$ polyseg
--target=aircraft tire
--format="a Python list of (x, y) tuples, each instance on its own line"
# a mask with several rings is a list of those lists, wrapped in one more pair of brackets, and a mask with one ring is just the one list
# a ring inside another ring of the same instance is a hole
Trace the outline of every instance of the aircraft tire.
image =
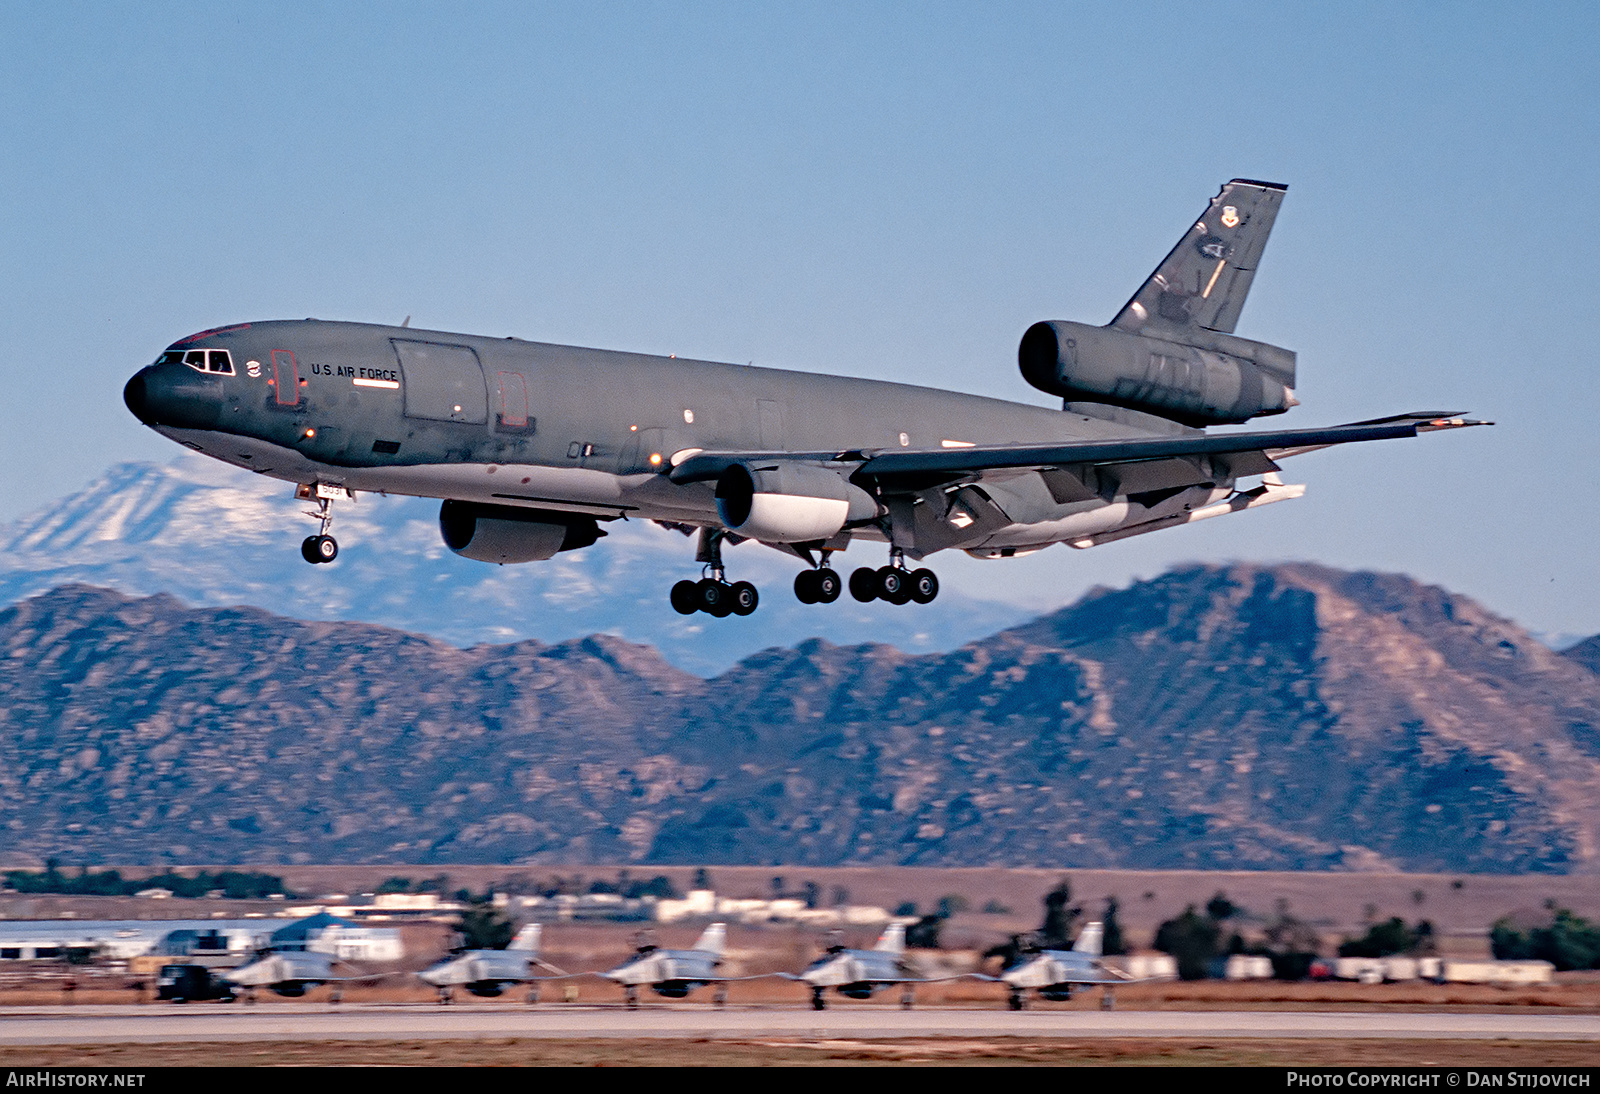
[(332, 563), (338, 556), (338, 546), (333, 536), (321, 535), (312, 538), (314, 552), (317, 557), (313, 560), (318, 563)]
[(1013, 1011), (1022, 1011), (1025, 1007), (1025, 1001), (1022, 992), (1014, 989), (1010, 994), (1008, 1002), (1009, 1009)]
[(732, 606), (728, 585), (711, 578), (704, 578), (697, 585), (701, 610), (717, 618), (724, 618), (732, 612)]
[(892, 566), (886, 566), (879, 570), (876, 575), (879, 596), (890, 603), (897, 605), (903, 605), (909, 602), (912, 596), (910, 583), (904, 571)]
[(797, 599), (804, 604), (812, 604), (817, 603), (821, 600), (818, 578), (818, 571), (810, 570), (804, 570), (796, 575), (794, 582), (794, 591)]
[(304, 560), (309, 563), (313, 564), (317, 564), (318, 560), (316, 549), (316, 543), (317, 537), (311, 536), (303, 540), (301, 548), (301, 553)]
[(700, 605), (698, 587), (696, 582), (689, 580), (681, 580), (673, 585), (670, 594), (670, 602), (675, 611), (683, 615), (691, 615), (700, 610)]
[(919, 604), (929, 604), (937, 597), (939, 590), (939, 583), (935, 574), (930, 570), (924, 568), (913, 571), (909, 576), (909, 590), (911, 599)]
[(735, 614), (741, 616), (747, 616), (755, 611), (759, 603), (759, 594), (754, 585), (746, 581), (741, 581), (733, 584), (730, 589), (728, 598), (731, 610)]
[(864, 567), (854, 570), (849, 581), (849, 588), (852, 596), (859, 602), (868, 603), (878, 598), (877, 572), (869, 568)]
[(813, 1010), (821, 1011), (826, 1009), (827, 1003), (822, 989), (813, 989), (812, 993), (811, 1006)]
[(816, 587), (818, 591), (818, 600), (822, 603), (832, 603), (838, 599), (842, 591), (843, 584), (838, 574), (830, 568), (825, 567), (815, 572), (816, 578)]

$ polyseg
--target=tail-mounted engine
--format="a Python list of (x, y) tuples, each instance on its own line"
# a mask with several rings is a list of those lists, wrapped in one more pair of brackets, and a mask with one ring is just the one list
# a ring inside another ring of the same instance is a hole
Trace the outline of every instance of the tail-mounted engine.
[(443, 542), (455, 553), (475, 560), (496, 563), (515, 563), (549, 559), (559, 552), (587, 547), (606, 534), (593, 517), (566, 513), (532, 510), (446, 499), (441, 506), (439, 521)]
[(1104, 403), (1153, 414), (1194, 426), (1240, 423), (1257, 416), (1281, 413), (1298, 403), (1291, 392), (1296, 378), (1293, 351), (1216, 332), (1201, 332), (1210, 347), (1177, 343), (1108, 327), (1097, 327), (1065, 321), (1037, 322), (1024, 333), (1019, 348), (1019, 365), (1025, 380), (1038, 389), (1067, 399)]

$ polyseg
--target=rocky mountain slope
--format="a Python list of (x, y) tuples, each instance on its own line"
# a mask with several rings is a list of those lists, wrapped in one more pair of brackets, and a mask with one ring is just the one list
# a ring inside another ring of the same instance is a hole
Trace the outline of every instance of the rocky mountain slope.
[(1120, 591), (1095, 591), (1074, 606), (946, 653), (910, 654), (886, 645), (838, 646), (822, 640), (756, 653), (709, 681), (670, 665), (655, 650), (612, 637), (463, 648), (373, 625), (296, 622), (253, 609), (188, 608), (166, 595), (142, 599), (82, 586), (60, 588), (0, 611), (0, 821), (15, 856), (57, 855), (70, 862), (571, 861), (905, 864), (1600, 872), (1600, 676), (1463, 598), (1406, 579), (1301, 566), (1190, 567)]
[[(1028, 617), (1029, 612), (946, 589), (934, 604), (909, 610), (845, 599), (832, 605), (801, 605), (790, 590), (801, 563), (755, 543), (726, 552), (732, 576), (754, 581), (762, 591), (763, 605), (752, 617), (717, 620), (679, 616), (666, 606), (667, 589), (679, 578), (700, 576), (692, 541), (645, 522), (611, 522), (597, 545), (540, 563), (496, 567), (454, 556), (440, 540), (437, 500), (368, 496), (334, 505), (341, 555), (333, 566), (307, 566), (299, 555), (300, 540), (317, 529), (287, 486), (195, 455), (166, 464), (118, 464), (82, 490), (0, 529), (0, 605), (67, 583), (89, 583), (135, 594), (171, 593), (196, 606), (250, 604), (299, 619), (358, 620), (434, 635), (462, 645), (532, 639), (549, 642), (606, 632), (657, 646), (676, 664), (703, 675), (727, 670), (741, 657), (799, 635), (822, 635), (835, 642), (885, 640), (918, 652), (946, 650)], [(884, 564), (883, 549), (865, 543), (840, 562), (846, 566)]]

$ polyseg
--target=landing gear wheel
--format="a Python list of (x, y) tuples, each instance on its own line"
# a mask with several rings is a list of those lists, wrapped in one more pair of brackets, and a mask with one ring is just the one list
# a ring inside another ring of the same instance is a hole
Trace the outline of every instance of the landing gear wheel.
[(1013, 989), (1010, 993), (1008, 1004), (1011, 1011), (1022, 1011), (1025, 1007), (1025, 1002), (1023, 994), (1020, 990)]
[(878, 579), (877, 572), (869, 568), (864, 567), (854, 570), (849, 580), (849, 590), (854, 599), (863, 603), (868, 603), (878, 598)]
[(822, 603), (831, 603), (838, 599), (842, 591), (843, 583), (836, 571), (825, 567), (813, 572), (815, 576), (815, 584), (818, 594), (818, 600)]
[(825, 1000), (823, 989), (819, 988), (812, 988), (811, 1009), (819, 1011), (826, 1009), (826, 998)]
[(796, 575), (794, 582), (794, 591), (797, 599), (804, 604), (811, 604), (818, 603), (821, 599), (817, 570), (805, 570)]
[(729, 595), (729, 586), (712, 578), (704, 578), (697, 585), (700, 609), (717, 618), (724, 618), (733, 611), (732, 599)]
[(911, 599), (920, 604), (929, 604), (938, 596), (939, 584), (937, 577), (932, 571), (924, 568), (913, 571), (909, 576), (909, 590)]
[(303, 541), (301, 550), (303, 558), (308, 562), (315, 564), (333, 562), (338, 555), (338, 545), (332, 536), (323, 535), (309, 537)]
[(730, 588), (728, 598), (732, 613), (742, 616), (748, 616), (756, 610), (759, 602), (759, 595), (757, 589), (750, 583), (746, 581), (735, 582)]
[(718, 985), (713, 994), (713, 1005), (720, 1008), (726, 1005), (728, 994), (728, 988), (724, 985)]
[(911, 600), (911, 588), (905, 571), (892, 566), (886, 566), (876, 572), (878, 595), (884, 600), (896, 605), (904, 605)]
[(670, 602), (675, 611), (683, 615), (692, 615), (700, 609), (700, 603), (697, 583), (690, 580), (681, 580), (673, 585), (670, 594)]

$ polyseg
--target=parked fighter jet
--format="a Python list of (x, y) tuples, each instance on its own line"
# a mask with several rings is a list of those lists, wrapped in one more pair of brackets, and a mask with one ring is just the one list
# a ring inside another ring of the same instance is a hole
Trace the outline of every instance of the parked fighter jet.
[(726, 1001), (726, 984), (731, 978), (719, 975), (716, 971), (721, 964), (726, 940), (726, 924), (714, 923), (707, 927), (690, 950), (663, 949), (648, 943), (639, 946), (633, 958), (612, 970), (598, 974), (625, 986), (628, 1007), (637, 1008), (639, 986), (647, 986), (658, 995), (674, 999), (685, 998), (692, 989), (710, 984), (717, 985), (713, 1003), (720, 1006)]
[(1022, 954), (999, 974), (998, 979), (1010, 986), (1009, 1005), (1013, 1011), (1025, 1008), (1025, 991), (1033, 988), (1041, 998), (1053, 1001), (1068, 1000), (1076, 988), (1089, 985), (1103, 985), (1102, 1007), (1111, 1009), (1114, 985), (1127, 982), (1130, 978), (1106, 967), (1100, 959), (1103, 931), (1101, 922), (1091, 922), (1086, 925), (1070, 950), (1045, 950)]
[(530, 924), (521, 930), (505, 950), (483, 949), (467, 950), (455, 953), (417, 974), (421, 979), (437, 988), (441, 1003), (449, 1003), (452, 987), (462, 987), (475, 996), (491, 998), (500, 996), (508, 988), (525, 983), (532, 984), (527, 1001), (536, 1002), (538, 998), (537, 981), (549, 978), (536, 975), (535, 966), (544, 966), (559, 976), (564, 974), (538, 960), (541, 931), (540, 924)]
[(1109, 325), (1037, 322), (1021, 338), (1017, 359), (1026, 382), (1063, 400), (1061, 411), (906, 385), (395, 327), (311, 320), (241, 323), (181, 338), (127, 383), (124, 401), (142, 422), (194, 450), (295, 484), (320, 526), (301, 546), (309, 563), (335, 561), (331, 503), (361, 491), (441, 497), (441, 537), (456, 554), (490, 563), (528, 562), (592, 545), (616, 518), (643, 518), (697, 536), (701, 579), (677, 582), (669, 600), (682, 613), (749, 614), (759, 601), (751, 583), (727, 581), (721, 546), (753, 538), (806, 562), (793, 587), (803, 603), (834, 602), (845, 586), (829, 559), (857, 539), (885, 543), (888, 565), (854, 570), (847, 585), (856, 600), (928, 603), (939, 593), (932, 570), (907, 566), (946, 548), (989, 559), (1025, 554), (1060, 542), (1083, 548), (1302, 496), (1304, 488), (1278, 479), (1282, 459), (1337, 444), (1397, 438), (1474, 424), (1452, 412), (1410, 413), (1338, 426), (1215, 435), (1205, 429), (1285, 412), (1296, 405), (1296, 353), (1233, 334), (1286, 187), (1237, 178), (1227, 183)]
[(344, 981), (351, 978), (335, 974), (332, 967), (339, 959), (327, 953), (297, 950), (271, 950), (260, 952), (252, 962), (222, 974), (222, 979), (244, 990), (247, 999), (253, 999), (253, 990), (264, 987), (281, 996), (295, 998), (304, 996), (307, 991), (324, 983)]
[(811, 1006), (818, 1011), (826, 1008), (825, 990), (831, 986), (840, 994), (853, 999), (868, 999), (876, 990), (899, 985), (902, 991), (901, 1006), (908, 1009), (913, 1005), (915, 984), (930, 981), (908, 964), (905, 957), (905, 924), (896, 922), (888, 925), (871, 950), (849, 949), (840, 944), (831, 945), (825, 953), (794, 978), (811, 986)]

